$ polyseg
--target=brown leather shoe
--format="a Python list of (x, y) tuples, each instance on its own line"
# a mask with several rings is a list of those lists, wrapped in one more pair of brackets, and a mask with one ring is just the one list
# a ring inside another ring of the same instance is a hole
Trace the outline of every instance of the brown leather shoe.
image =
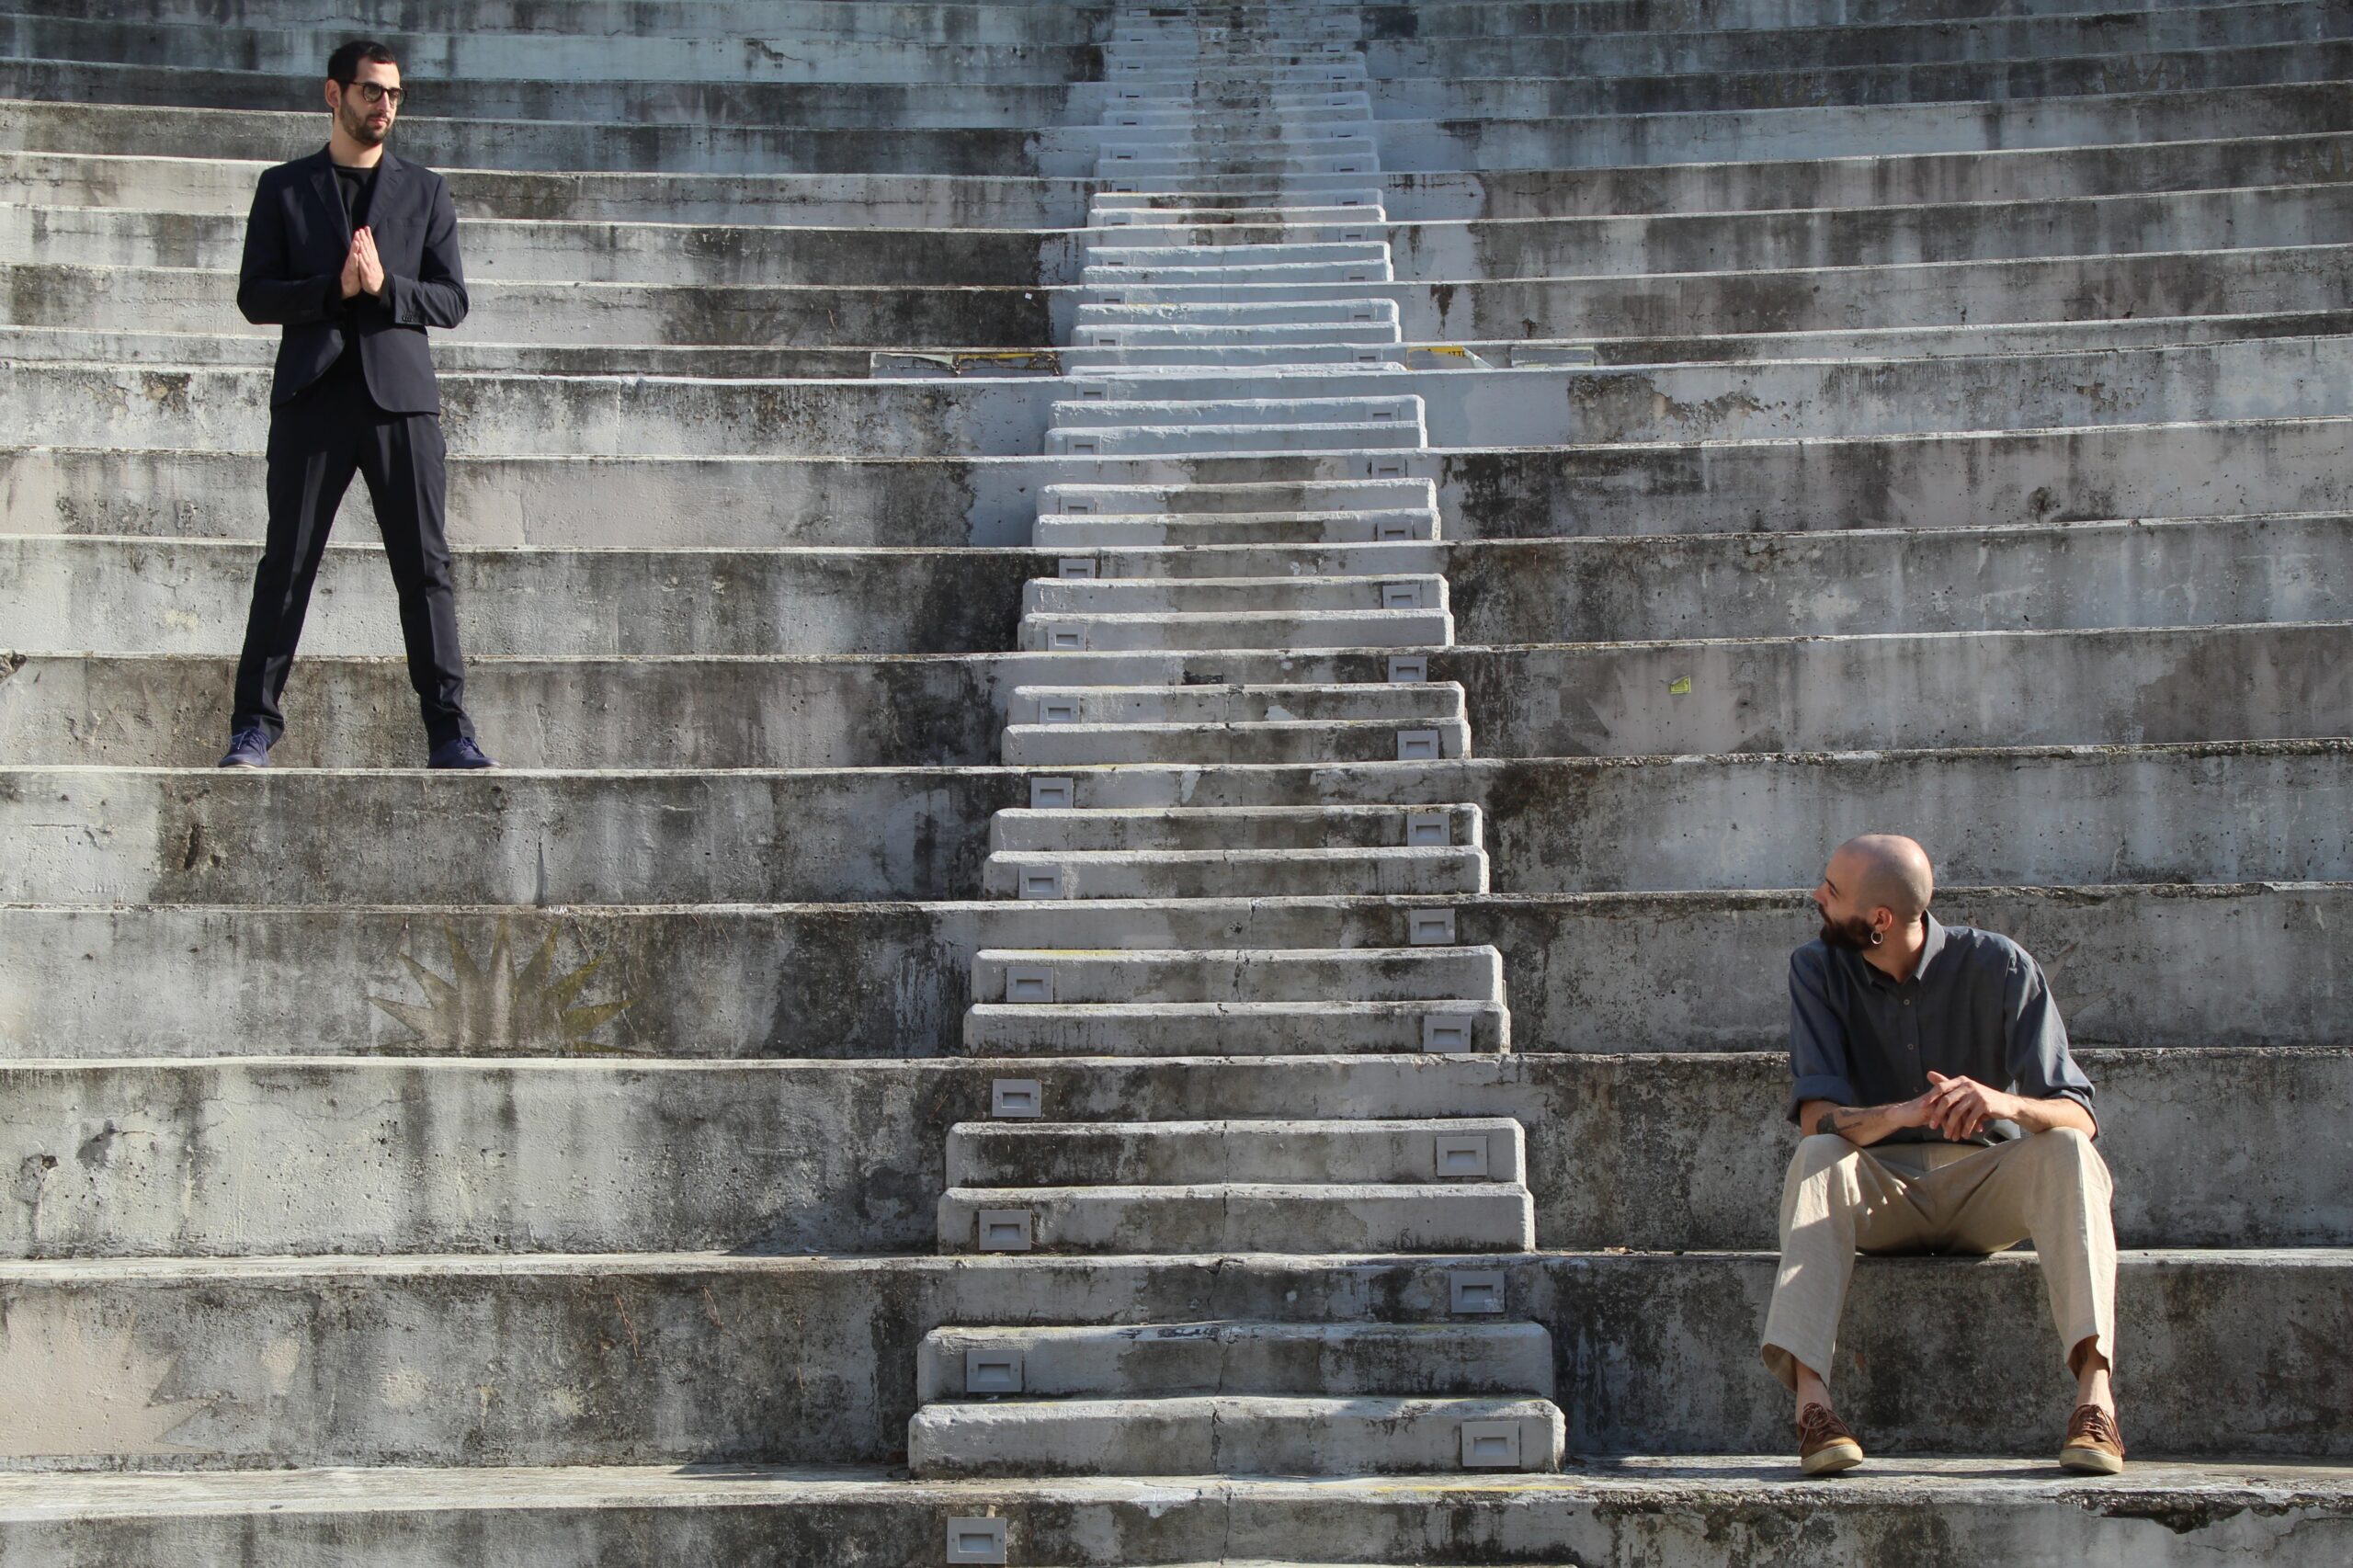
[(1799, 1416), (1802, 1470), (1810, 1476), (1839, 1472), (1863, 1462), (1863, 1450), (1852, 1433), (1831, 1410), (1818, 1403), (1808, 1403)]
[(2078, 1406), (2073, 1414), (2060, 1454), (2060, 1463), (2067, 1470), (2079, 1472), (2114, 1475), (2124, 1471), (2125, 1448), (2114, 1419), (2099, 1406), (2088, 1403)]

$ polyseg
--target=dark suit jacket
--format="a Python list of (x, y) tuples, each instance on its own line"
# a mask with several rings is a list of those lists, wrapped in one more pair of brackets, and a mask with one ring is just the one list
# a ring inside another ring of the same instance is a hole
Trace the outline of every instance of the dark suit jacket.
[(351, 236), (328, 151), (315, 154), (268, 169), (258, 181), (244, 242), (237, 303), (249, 322), (283, 324), (271, 395), (272, 405), (285, 403), (324, 374), (345, 352), (347, 324), (357, 322), (367, 388), (378, 407), (392, 413), (438, 413), (440, 404), (425, 328), (455, 328), (470, 308), (457, 243), (453, 201), (439, 175), (384, 153), (367, 217), (389, 280), (386, 299), (342, 299), (340, 278)]

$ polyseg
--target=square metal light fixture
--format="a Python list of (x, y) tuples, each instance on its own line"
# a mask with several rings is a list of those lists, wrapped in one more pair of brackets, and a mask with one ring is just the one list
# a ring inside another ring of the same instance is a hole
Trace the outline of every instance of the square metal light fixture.
[(1052, 777), (1034, 777), (1029, 779), (1029, 807), (1033, 810), (1067, 810), (1074, 806), (1074, 780), (1069, 778)]
[(965, 1356), (965, 1392), (969, 1395), (996, 1395), (1020, 1393), (1024, 1386), (1024, 1358), (1017, 1349), (969, 1349)]
[(1422, 1047), (1426, 1052), (1455, 1054), (1471, 1051), (1473, 1044), (1474, 1020), (1469, 1014), (1431, 1014), (1424, 1016)]
[(1408, 945), (1422, 946), (1455, 946), (1455, 911), (1450, 908), (1407, 911)]
[(1521, 1469), (1521, 1424), (1512, 1420), (1476, 1420), (1461, 1423), (1461, 1465), (1466, 1469)]
[(1448, 846), (1450, 843), (1450, 816), (1445, 811), (1414, 810), (1406, 812), (1404, 842), (1407, 846)]
[(1396, 737), (1396, 758), (1402, 762), (1443, 760), (1442, 736), (1438, 730), (1399, 731)]
[(1006, 1521), (999, 1517), (950, 1517), (946, 1523), (945, 1561), (949, 1564), (1004, 1564), (1007, 1562)]
[(1040, 1081), (1036, 1079), (994, 1079), (991, 1085), (991, 1114), (993, 1118), (1009, 1119), (1037, 1119), (1042, 1115), (1042, 1096)]
[(1387, 678), (1390, 683), (1411, 683), (1423, 682), (1428, 680), (1428, 660), (1427, 654), (1392, 655), (1387, 662)]
[(1451, 1270), (1448, 1272), (1449, 1312), (1458, 1315), (1478, 1315), (1499, 1314), (1505, 1311), (1505, 1276), (1502, 1270)]
[(1033, 1247), (1033, 1227), (1031, 1211), (1024, 1210), (981, 1210), (976, 1212), (975, 1245), (983, 1253), (1028, 1253)]
[(1439, 1178), (1484, 1179), (1490, 1175), (1490, 1142), (1485, 1134), (1439, 1135), (1434, 1139), (1434, 1171)]
[(1036, 901), (1059, 900), (1066, 897), (1063, 871), (1059, 866), (1021, 867), (1017, 869), (1017, 894), (1020, 899)]
[(1056, 574), (1058, 579), (1064, 581), (1090, 581), (1097, 578), (1097, 563), (1096, 558), (1089, 556), (1058, 558)]
[(1380, 606), (1382, 609), (1415, 609), (1423, 608), (1423, 585), (1416, 581), (1389, 581), (1379, 584)]
[(1055, 999), (1054, 972), (1051, 966), (1035, 964), (1008, 964), (1006, 969), (1004, 1002), (1019, 1004), (1051, 1004)]

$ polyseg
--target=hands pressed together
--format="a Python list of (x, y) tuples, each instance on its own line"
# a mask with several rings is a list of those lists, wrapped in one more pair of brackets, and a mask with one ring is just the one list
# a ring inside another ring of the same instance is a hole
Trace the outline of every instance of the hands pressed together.
[(350, 299), (363, 292), (381, 300), (388, 290), (388, 278), (369, 228), (362, 227), (355, 233), (341, 275), (341, 291), (344, 298)]
[(1975, 1137), (1989, 1121), (2017, 1119), (2022, 1103), (2019, 1097), (1963, 1076), (1949, 1077), (1933, 1071), (1928, 1073), (1929, 1091), (1899, 1108), (1905, 1114), (1901, 1125), (1929, 1127), (1948, 1141), (1960, 1142)]

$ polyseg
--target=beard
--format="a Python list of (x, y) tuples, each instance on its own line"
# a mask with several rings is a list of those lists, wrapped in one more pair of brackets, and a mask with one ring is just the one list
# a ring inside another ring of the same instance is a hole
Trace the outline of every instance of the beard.
[(1865, 950), (1871, 946), (1872, 929), (1869, 921), (1859, 916), (1839, 921), (1824, 915), (1819, 932), (1819, 938), (1829, 948), (1856, 951)]
[(355, 101), (357, 96), (347, 93), (336, 117), (339, 124), (347, 135), (364, 148), (380, 145), (389, 137), (390, 120), (381, 127), (371, 124), (370, 119), (378, 111), (377, 108)]

